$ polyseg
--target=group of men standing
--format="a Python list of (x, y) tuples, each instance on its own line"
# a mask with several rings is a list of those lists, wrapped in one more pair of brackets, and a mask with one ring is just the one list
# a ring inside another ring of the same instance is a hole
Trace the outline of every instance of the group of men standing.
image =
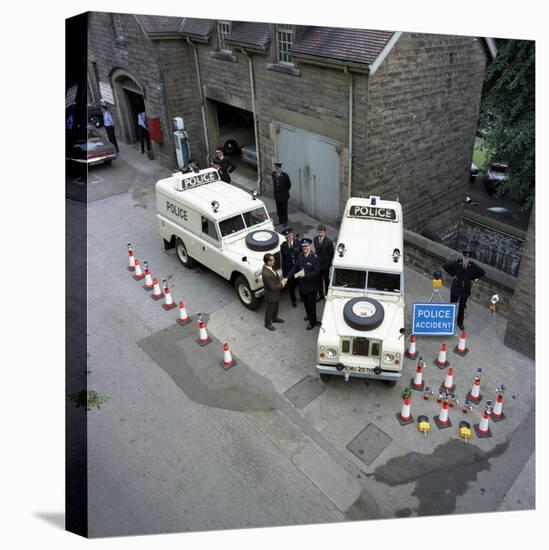
[(326, 236), (326, 229), (323, 225), (319, 225), (314, 240), (315, 251), (312, 250), (313, 239), (305, 238), (297, 240), (291, 228), (285, 229), (282, 233), (287, 239), (281, 246), (281, 257), (282, 279), (274, 268), (274, 255), (270, 253), (265, 254), (262, 275), (265, 291), (265, 327), (269, 330), (276, 330), (272, 323), (282, 323), (285, 321), (278, 317), (279, 304), (281, 290), (287, 285), (293, 308), (297, 306), (296, 288), (298, 288), (300, 297), (304, 305), (306, 315), (304, 320), (308, 322), (305, 330), (310, 330), (321, 325), (317, 318), (316, 303), (324, 299), (328, 289), (329, 279), (329, 271), (334, 253), (333, 241)]

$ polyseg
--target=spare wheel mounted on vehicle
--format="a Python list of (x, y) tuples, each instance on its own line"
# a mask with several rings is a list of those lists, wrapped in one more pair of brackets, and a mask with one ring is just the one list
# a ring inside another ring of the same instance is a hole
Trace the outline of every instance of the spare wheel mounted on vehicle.
[(278, 246), (279, 242), (279, 235), (273, 231), (263, 229), (254, 231), (246, 235), (245, 240), (247, 246), (250, 250), (257, 251), (268, 251)]
[(384, 319), (384, 309), (382, 304), (377, 300), (369, 298), (362, 297), (349, 300), (345, 305), (343, 311), (344, 320), (348, 325), (356, 330), (363, 331), (373, 330), (380, 326)]

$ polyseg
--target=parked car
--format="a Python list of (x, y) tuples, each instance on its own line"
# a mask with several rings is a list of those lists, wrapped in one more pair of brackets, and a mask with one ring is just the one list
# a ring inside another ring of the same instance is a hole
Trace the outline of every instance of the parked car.
[(505, 182), (509, 179), (508, 168), (508, 164), (501, 162), (494, 162), (489, 164), (484, 176), (484, 183), (487, 191), (492, 194), (496, 192), (501, 183)]
[(470, 176), (470, 182), (472, 183), (476, 182), (479, 173), (479, 169), (477, 165), (473, 162), (471, 163)]
[(112, 160), (116, 159), (117, 155), (115, 147), (109, 141), (103, 128), (97, 128), (89, 123), (85, 132), (78, 131), (73, 139), (68, 140), (66, 157), (69, 162), (74, 163), (86, 164), (89, 166), (103, 163), (107, 165), (111, 164)]
[(241, 147), (241, 159), (246, 163), (255, 167), (257, 167), (257, 153), (255, 144), (251, 144)]

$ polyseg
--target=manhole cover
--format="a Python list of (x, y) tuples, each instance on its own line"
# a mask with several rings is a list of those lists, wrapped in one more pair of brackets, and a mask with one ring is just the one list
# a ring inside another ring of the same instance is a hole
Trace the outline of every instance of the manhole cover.
[(311, 402), (322, 393), (326, 390), (325, 386), (317, 379), (308, 375), (286, 391), (284, 395), (296, 408), (301, 409), (303, 408)]
[(347, 445), (347, 449), (351, 452), (367, 465), (371, 464), (379, 455), (391, 442), (393, 439), (371, 422)]

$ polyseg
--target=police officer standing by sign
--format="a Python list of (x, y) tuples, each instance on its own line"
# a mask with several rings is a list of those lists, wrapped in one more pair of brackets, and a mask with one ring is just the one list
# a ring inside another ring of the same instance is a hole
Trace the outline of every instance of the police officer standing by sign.
[(282, 163), (277, 161), (273, 163), (275, 169), (272, 174), (273, 192), (273, 196), (276, 203), (276, 207), (278, 220), (278, 225), (285, 225), (288, 221), (288, 216), (287, 212), (288, 208), (288, 201), (290, 196), (289, 192), (291, 187), (291, 182), (288, 174), (282, 171)]
[(319, 289), (320, 275), (320, 265), (317, 257), (311, 250), (312, 239), (304, 238), (301, 240), (302, 252), (299, 253), (296, 264), (292, 267), (288, 275), (288, 279), (293, 277), (299, 280), (300, 289), (306, 312), (305, 320), (310, 321), (305, 330), (311, 330), (316, 326), (320, 326), (321, 323), (317, 321), (316, 308), (316, 297)]
[(454, 278), (451, 288), (451, 295), (450, 299), (451, 303), (458, 303), (457, 323), (461, 331), (464, 330), (464, 314), (468, 298), (471, 292), (472, 282), (484, 276), (485, 272), (482, 268), (472, 261), (470, 251), (464, 250), (462, 259), (458, 259), (447, 263), (442, 267), (446, 272)]
[[(297, 262), (297, 258), (301, 250), (300, 244), (294, 237), (293, 230), (289, 228), (281, 232), (286, 237), (286, 241), (282, 243), (280, 248), (281, 252), (281, 265), (283, 277), (287, 277), (291, 269)], [(292, 277), (288, 279), (288, 288), (292, 305), (294, 308), (297, 307), (297, 303), (295, 291), (297, 284), (297, 279)]]

